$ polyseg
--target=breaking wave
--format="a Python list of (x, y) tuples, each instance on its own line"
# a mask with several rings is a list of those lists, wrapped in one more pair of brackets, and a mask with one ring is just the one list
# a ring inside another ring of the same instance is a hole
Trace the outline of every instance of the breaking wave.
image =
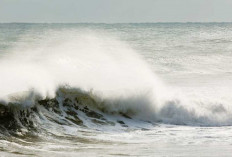
[[(164, 85), (150, 69), (144, 61), (134, 50), (118, 39), (113, 38), (105, 33), (66, 31), (61, 32), (51, 31), (36, 37), (36, 42), (28, 40), (29, 45), (18, 45), (4, 56), (0, 58), (0, 71), (1, 75), (0, 90), (0, 122), (1, 134), (12, 134), (16, 135), (34, 132), (47, 132), (52, 129), (56, 130), (58, 126), (72, 126), (96, 129), (103, 127), (114, 129), (143, 128), (145, 123), (147, 126), (163, 123), (179, 125), (214, 126), (232, 125), (232, 114), (230, 109), (227, 104), (219, 102), (192, 100), (182, 94), (176, 92)], [(23, 36), (24, 41), (28, 36)]]

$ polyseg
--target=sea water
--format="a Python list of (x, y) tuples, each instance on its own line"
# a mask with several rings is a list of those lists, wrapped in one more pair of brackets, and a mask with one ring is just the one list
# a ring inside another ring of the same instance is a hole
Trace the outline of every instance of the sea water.
[(130, 24), (35, 24), (12, 23), (0, 25), (0, 156), (7, 156), (231, 156), (232, 150), (232, 95), (232, 23), (152, 23)]

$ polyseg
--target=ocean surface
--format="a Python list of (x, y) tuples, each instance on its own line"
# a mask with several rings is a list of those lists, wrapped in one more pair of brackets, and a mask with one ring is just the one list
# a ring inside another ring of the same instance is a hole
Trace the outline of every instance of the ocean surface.
[(232, 152), (232, 23), (170, 23), (116, 24), (35, 24), (13, 23), (7, 24), (1, 23), (0, 28), (0, 156), (63, 156), (193, 156), (231, 156)]

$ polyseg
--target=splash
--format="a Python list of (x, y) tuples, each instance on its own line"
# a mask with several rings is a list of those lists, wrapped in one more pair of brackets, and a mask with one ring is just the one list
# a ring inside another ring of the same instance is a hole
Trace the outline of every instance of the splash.
[[(85, 105), (89, 106), (88, 101), (90, 97), (94, 97), (95, 107), (102, 112), (109, 114), (119, 114), (128, 115), (128, 113), (138, 118), (155, 122), (161, 122), (182, 125), (231, 125), (231, 114), (222, 104), (218, 103), (208, 105), (205, 101), (203, 107), (199, 101), (195, 102), (191, 101), (182, 94), (179, 95), (166, 87), (150, 69), (142, 57), (137, 54), (134, 50), (120, 40), (105, 33), (69, 31), (50, 31), (38, 36), (28, 35), (23, 37), (35, 38), (35, 41), (26, 46), (21, 44), (17, 46), (0, 59), (0, 70), (1, 76), (0, 87), (0, 98), (2, 104), (18, 106), (19, 108), (32, 107), (36, 105), (41, 100), (50, 99), (54, 98), (58, 101), (66, 98), (65, 91), (62, 95), (57, 95), (57, 91), (60, 91), (61, 86), (77, 89), (85, 92), (89, 92)], [(74, 94), (73, 99), (77, 96)]]

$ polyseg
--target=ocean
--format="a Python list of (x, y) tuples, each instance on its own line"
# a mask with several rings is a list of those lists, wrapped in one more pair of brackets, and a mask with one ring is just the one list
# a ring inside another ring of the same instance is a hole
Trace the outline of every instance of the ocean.
[(216, 156), (231, 156), (232, 152), (232, 35), (232, 23), (178, 23), (104, 24), (84, 23), (80, 24), (52, 23), (37, 24), (23, 23), (1, 23), (0, 28), (0, 156), (88, 156)]

